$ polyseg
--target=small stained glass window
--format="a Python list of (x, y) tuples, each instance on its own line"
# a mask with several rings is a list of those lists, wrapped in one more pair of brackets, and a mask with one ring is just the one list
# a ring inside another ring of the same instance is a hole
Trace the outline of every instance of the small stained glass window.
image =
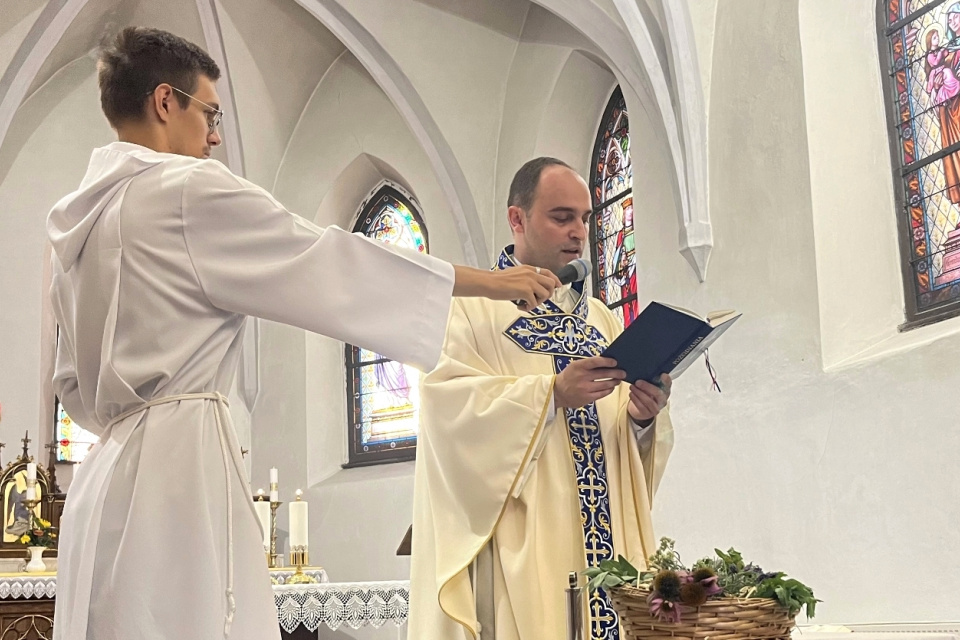
[(98, 442), (98, 437), (72, 420), (61, 403), (57, 398), (55, 405), (55, 417), (56, 423), (55, 427), (57, 447), (57, 462), (73, 462), (78, 463), (84, 460), (92, 446)]
[[(345, 349), (347, 378), (348, 422), (350, 447), (348, 467), (401, 461), (414, 459), (419, 421), (419, 371), (356, 346), (347, 345)], [(427, 233), (415, 200), (398, 185), (384, 182), (361, 206), (357, 222), (353, 230), (376, 240), (413, 249), (423, 253), (427, 253)]]
[(637, 315), (637, 289), (633, 213), (632, 170), (628, 114), (621, 90), (617, 87), (610, 98), (602, 119), (594, 148), (591, 173), (593, 208), (591, 231), (594, 283), (594, 294), (619, 317), (626, 327)]

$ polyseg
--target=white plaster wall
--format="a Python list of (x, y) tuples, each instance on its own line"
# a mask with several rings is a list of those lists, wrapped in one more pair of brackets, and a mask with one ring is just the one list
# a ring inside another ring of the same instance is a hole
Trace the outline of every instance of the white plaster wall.
[(85, 171), (91, 150), (112, 140), (112, 133), (99, 110), (93, 60), (81, 58), (64, 67), (22, 105), (12, 123), (0, 152), (0, 312), (0, 400), (3, 404), (3, 420), (0, 424), (0, 440), (8, 445), (2, 456), (5, 463), (17, 455), (19, 439), (29, 430), (32, 454), (42, 453), (41, 459), (45, 464), (48, 456), (40, 447), (51, 440), (53, 426), (41, 410), (51, 398), (42, 397), (41, 311), (46, 293), (43, 286), (44, 253), (46, 238), (46, 215), (59, 198), (76, 188)]
[(234, 0), (217, 4), (232, 78), (241, 134), (245, 148), (246, 178), (268, 189), (272, 188), (288, 141), (311, 94), (323, 75), (344, 49), (343, 44), (298, 5), (290, 0)]
[(692, 23), (703, 89), (704, 101), (707, 113), (709, 116), (712, 72), (713, 50), (718, 0), (687, 0)]
[(18, 48), (42, 10), (45, 3), (41, 0), (1, 0), (0, 5), (0, 15), (3, 15), (3, 19), (0, 23), (0, 70), (5, 70), (15, 54)]
[[(609, 69), (598, 64), (578, 51), (574, 51), (567, 58), (540, 119), (534, 156), (551, 156), (567, 161), (582, 177), (589, 178), (597, 130), (603, 112), (616, 84), (616, 79)], [(506, 205), (504, 201), (502, 211), (505, 218)]]
[[(696, 365), (677, 382), (672, 405), (678, 441), (655, 507), (658, 534), (674, 537), (685, 559), (692, 560), (718, 547), (735, 546), (765, 568), (784, 570), (810, 584), (822, 600), (815, 623), (956, 619), (956, 598), (945, 590), (909, 588), (911, 576), (949, 575), (960, 569), (960, 481), (952, 471), (960, 444), (952, 398), (960, 376), (955, 354), (960, 342), (956, 337), (836, 372), (824, 372), (820, 363), (823, 285), (851, 281), (859, 268), (844, 264), (828, 274), (820, 270), (820, 173), (849, 165), (819, 156), (805, 114), (811, 103), (803, 84), (813, 73), (804, 67), (807, 43), (797, 2), (755, 3), (751, 12), (734, 0), (719, 1), (713, 60), (710, 140), (711, 202), (716, 243), (708, 283), (696, 286), (671, 249), (675, 228), (650, 216), (637, 231), (641, 298), (669, 300), (699, 311), (735, 307), (746, 315), (711, 351), (724, 393), (712, 393), (703, 365)], [(862, 43), (852, 18), (835, 6), (831, 16), (848, 35), (846, 49), (835, 49), (839, 58), (875, 55), (875, 45)], [(887, 149), (883, 132), (865, 132), (847, 117), (843, 123), (864, 135), (833, 149), (847, 155), (846, 144)], [(861, 206), (879, 217), (894, 216), (892, 203), (869, 199)], [(870, 305), (875, 295), (873, 282), (847, 293), (860, 304)], [(857, 190), (864, 166), (846, 174)], [(859, 117), (868, 119), (873, 106), (857, 103)], [(829, 27), (825, 11), (816, 33)], [(842, 184), (833, 195), (845, 203)], [(864, 249), (855, 256), (873, 261)]]
[(529, 6), (528, 0), (434, 0), (399, 2), (392, 0), (345, 0), (341, 3), (372, 33), (403, 70), (421, 96), (460, 163), (476, 203), (488, 243), (493, 236), (489, 218), (498, 206), (494, 201), (497, 143), (500, 137), (500, 117), (511, 63)]
[(541, 155), (551, 155), (564, 160), (586, 177), (596, 133), (595, 128), (616, 81), (609, 69), (600, 61), (593, 47), (567, 24), (540, 7), (531, 7), (510, 70), (503, 106), (496, 167), (496, 189), (490, 225), (494, 232), (491, 251), (496, 252), (512, 239), (506, 219), (507, 198), (512, 177), (524, 162)]

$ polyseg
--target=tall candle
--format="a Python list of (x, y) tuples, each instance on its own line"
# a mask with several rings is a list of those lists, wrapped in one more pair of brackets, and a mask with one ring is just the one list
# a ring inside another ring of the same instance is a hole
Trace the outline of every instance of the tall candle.
[(270, 468), (270, 502), (279, 502), (278, 477), (278, 468)]
[(289, 503), (289, 518), (290, 536), (289, 540), (291, 548), (304, 547), (308, 547), (308, 503), (301, 500), (302, 491), (298, 489), (296, 495), (296, 500)]
[(26, 500), (36, 500), (36, 492), (35, 488), (36, 482), (36, 475), (37, 465), (33, 462), (29, 462), (26, 466), (27, 483), (26, 492)]
[(265, 499), (264, 493), (261, 488), (258, 492), (258, 499), (254, 501), (255, 510), (260, 522), (263, 535), (263, 544), (265, 551), (270, 548), (271, 531), (270, 522), (270, 504)]

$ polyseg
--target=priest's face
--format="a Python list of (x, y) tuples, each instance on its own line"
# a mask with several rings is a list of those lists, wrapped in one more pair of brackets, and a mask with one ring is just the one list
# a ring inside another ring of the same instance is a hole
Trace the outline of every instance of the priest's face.
[[(173, 153), (198, 158), (208, 158), (213, 147), (221, 143), (218, 127), (222, 114), (219, 97), (214, 82), (207, 76), (200, 73), (195, 91), (186, 95), (190, 97), (185, 109), (173, 108), (168, 129), (168, 142)], [(178, 108), (180, 103), (174, 101)], [(179, 93), (181, 89), (174, 89)]]
[(583, 179), (571, 169), (557, 165), (547, 167), (542, 171), (532, 204), (527, 211), (515, 206), (509, 207), (508, 214), (514, 238), (515, 256), (521, 263), (546, 268), (555, 273), (563, 266), (582, 255), (588, 235), (588, 225), (591, 214), (591, 200), (588, 187)]

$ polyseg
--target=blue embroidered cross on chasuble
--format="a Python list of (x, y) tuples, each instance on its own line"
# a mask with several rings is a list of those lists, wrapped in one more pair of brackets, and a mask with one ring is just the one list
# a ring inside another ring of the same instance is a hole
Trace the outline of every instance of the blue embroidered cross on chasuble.
[[(605, 458), (596, 404), (592, 403), (583, 407), (565, 410), (569, 443), (573, 459), (579, 499), (586, 563), (588, 567), (598, 566), (601, 561), (614, 558), (613, 534)], [(573, 360), (600, 355), (608, 343), (596, 328), (587, 323), (588, 305), (586, 296), (581, 293), (580, 299), (570, 314), (549, 300), (526, 315), (519, 318), (505, 330), (504, 334), (526, 352), (552, 355), (555, 373), (561, 373)], [(605, 591), (601, 589), (589, 594), (590, 640), (619, 640), (619, 619)], [(512, 255), (513, 246), (508, 246), (500, 254), (496, 268), (503, 269), (517, 265)]]

